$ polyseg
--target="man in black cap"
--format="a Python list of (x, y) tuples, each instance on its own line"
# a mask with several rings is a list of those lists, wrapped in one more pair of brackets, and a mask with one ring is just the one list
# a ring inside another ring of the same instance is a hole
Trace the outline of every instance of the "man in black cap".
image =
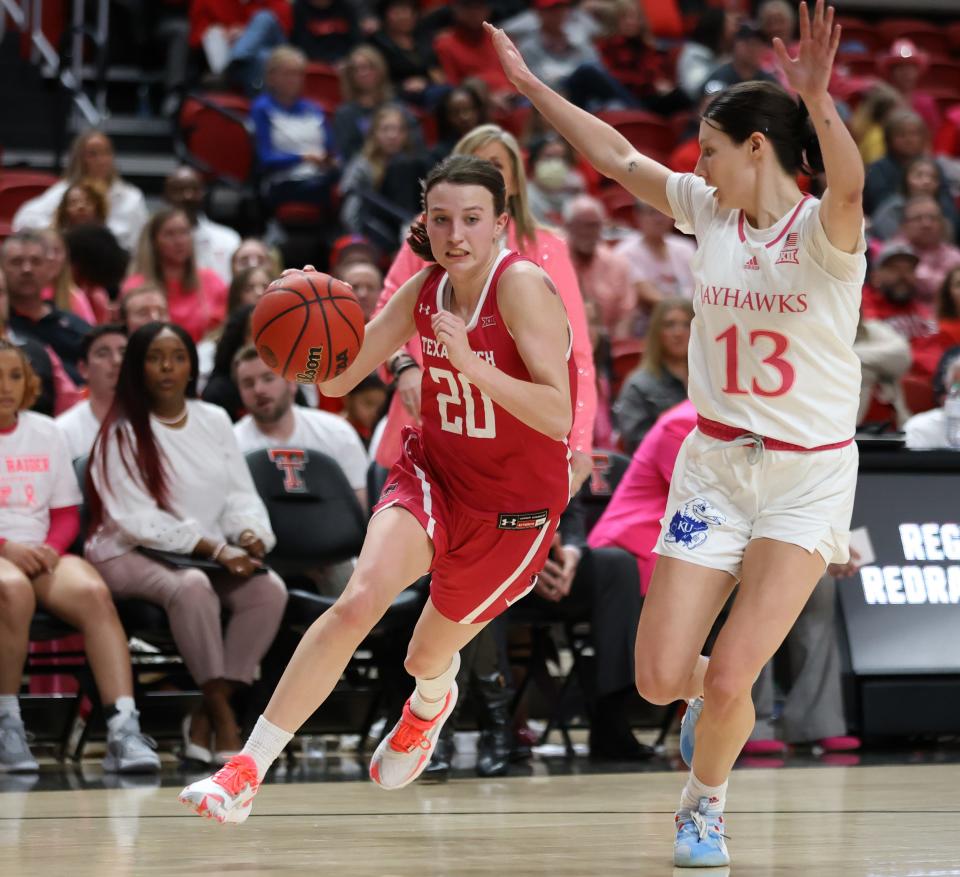
[(930, 313), (930, 309), (918, 299), (917, 267), (919, 259), (913, 247), (905, 241), (893, 240), (885, 245), (873, 260), (863, 292), (863, 318), (884, 321), (914, 346), (915, 341), (937, 333), (937, 326)]
[(704, 94), (713, 94), (735, 84), (746, 81), (757, 80), (776, 82), (775, 78), (761, 68), (761, 64), (766, 44), (762, 31), (752, 22), (744, 21), (739, 26), (734, 36), (731, 61), (719, 67), (708, 76), (704, 88)]

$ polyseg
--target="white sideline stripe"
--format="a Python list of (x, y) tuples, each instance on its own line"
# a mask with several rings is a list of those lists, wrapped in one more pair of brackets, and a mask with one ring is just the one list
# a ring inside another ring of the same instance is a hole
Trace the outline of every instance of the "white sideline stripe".
[(435, 525), (435, 521), (432, 515), (432, 507), (431, 486), (427, 479), (424, 471), (414, 464), (413, 468), (421, 483), (423, 498), (423, 509), (428, 518), (426, 530), (427, 536), (432, 539), (434, 535)]
[(510, 587), (520, 574), (531, 562), (550, 528), (551, 523), (549, 520), (540, 528), (540, 532), (524, 558), (518, 566), (511, 574), (487, 599), (459, 622), (465, 624), (471, 623)]

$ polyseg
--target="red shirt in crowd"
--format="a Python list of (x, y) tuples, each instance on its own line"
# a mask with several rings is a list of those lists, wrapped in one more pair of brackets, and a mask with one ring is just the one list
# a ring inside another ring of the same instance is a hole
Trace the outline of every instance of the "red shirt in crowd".
[[(864, 318), (884, 321), (902, 336), (910, 342), (914, 363), (914, 369), (929, 358), (930, 339), (938, 334), (937, 323), (929, 315), (929, 308), (915, 298), (901, 303), (892, 302), (878, 290), (865, 283), (862, 296), (862, 310)], [(919, 371), (928, 371), (923, 366)]]
[[(208, 269), (198, 269), (199, 288), (195, 289), (185, 289), (181, 281), (173, 279), (166, 280), (166, 292), (170, 321), (183, 327), (195, 342), (199, 342), (206, 333), (218, 327), (227, 317), (227, 306), (228, 288), (216, 273)], [(129, 276), (124, 282), (121, 289), (122, 294), (146, 283), (146, 278), (141, 273)]]
[(246, 26), (254, 15), (263, 10), (273, 11), (282, 27), (288, 35), (292, 25), (292, 4), (286, 0), (193, 0), (190, 6), (190, 45), (195, 48), (199, 46), (206, 30), (213, 25), (220, 25), (225, 27)]
[(666, 54), (649, 45), (642, 37), (615, 35), (598, 41), (597, 47), (607, 70), (638, 97), (643, 98), (655, 94), (660, 83), (670, 83), (673, 77)]
[(682, 173), (693, 173), (700, 158), (700, 147), (698, 137), (694, 136), (685, 141), (675, 148), (670, 155), (667, 163), (671, 170)]
[(454, 27), (438, 35), (434, 41), (434, 49), (446, 79), (452, 85), (458, 85), (466, 78), (474, 77), (484, 81), (493, 93), (513, 91), (512, 86), (504, 73), (490, 37), (484, 31), (480, 35), (460, 28)]

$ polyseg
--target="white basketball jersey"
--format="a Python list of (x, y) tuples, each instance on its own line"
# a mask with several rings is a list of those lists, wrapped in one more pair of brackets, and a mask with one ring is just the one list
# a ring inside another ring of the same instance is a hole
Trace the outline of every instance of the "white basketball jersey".
[(668, 178), (667, 195), (679, 230), (696, 236), (699, 246), (691, 264), (695, 280), (694, 315), (689, 352), (689, 397), (702, 417), (807, 448), (847, 441), (854, 434), (861, 382), (859, 361), (853, 350), (866, 265), (862, 235), (856, 254), (843, 253), (828, 241), (819, 218), (820, 201), (807, 195), (773, 226), (763, 230), (751, 229), (741, 210), (719, 210), (712, 188), (696, 175), (674, 173)]

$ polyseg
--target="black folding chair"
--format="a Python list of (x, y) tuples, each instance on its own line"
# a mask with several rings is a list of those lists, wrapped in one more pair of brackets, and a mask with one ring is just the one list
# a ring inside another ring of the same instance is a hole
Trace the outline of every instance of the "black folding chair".
[[(249, 453), (246, 458), (257, 489), (266, 506), (277, 543), (267, 560), (301, 586), (288, 588), (289, 600), (282, 628), (263, 663), (263, 689), (272, 690), (303, 633), (336, 602), (336, 598), (317, 593), (306, 581), (305, 571), (358, 556), (366, 533), (366, 518), (354, 491), (336, 460), (314, 449), (285, 448), (260, 450)], [(392, 675), (396, 677), (391, 684), (398, 687), (406, 641), (425, 602), (425, 583), (404, 590), (364, 641), (345, 672), (344, 683), (356, 691), (366, 691), (371, 700), (360, 721), (360, 733), (364, 738), (389, 694), (386, 687)], [(321, 710), (329, 727), (331, 719), (330, 710)], [(346, 723), (356, 725), (351, 715)]]

